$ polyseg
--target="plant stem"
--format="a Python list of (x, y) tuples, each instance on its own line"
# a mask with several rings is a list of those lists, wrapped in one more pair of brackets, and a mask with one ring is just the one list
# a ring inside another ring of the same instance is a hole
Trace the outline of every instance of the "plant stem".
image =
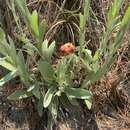
[(80, 14), (80, 37), (79, 41), (80, 47), (80, 56), (82, 52), (83, 46), (85, 43), (85, 34), (86, 30), (85, 32), (86, 28), (86, 23), (89, 17), (89, 12), (90, 4), (90, 0), (85, 0), (84, 3), (84, 14), (82, 14), (84, 15)]

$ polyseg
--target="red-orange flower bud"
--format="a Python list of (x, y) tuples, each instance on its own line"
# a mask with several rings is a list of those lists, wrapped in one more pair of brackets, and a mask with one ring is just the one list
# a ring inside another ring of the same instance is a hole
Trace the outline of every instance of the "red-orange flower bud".
[(75, 50), (75, 46), (71, 43), (66, 43), (60, 47), (60, 51), (65, 54), (69, 54), (74, 52)]

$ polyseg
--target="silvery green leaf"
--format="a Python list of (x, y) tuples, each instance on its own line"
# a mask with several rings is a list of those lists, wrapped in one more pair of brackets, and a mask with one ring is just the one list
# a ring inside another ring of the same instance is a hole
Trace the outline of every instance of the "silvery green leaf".
[(17, 71), (13, 71), (9, 73), (2, 78), (0, 80), (0, 87), (1, 87), (6, 83), (17, 76)]
[(31, 95), (32, 97), (32, 94), (24, 90), (16, 90), (16, 91), (12, 93), (12, 94), (7, 97), (9, 100), (18, 100), (30, 97)]
[(43, 19), (40, 24), (39, 29), (39, 31), (40, 35), (39, 33), (40, 37), (40, 42), (44, 41), (43, 40), (43, 38), (45, 34), (47, 23), (48, 22), (44, 19)]
[(91, 109), (92, 105), (92, 100), (90, 99), (86, 100), (84, 100), (86, 105), (88, 108), (89, 109)]
[(48, 82), (52, 82), (54, 79), (54, 71), (50, 63), (44, 60), (40, 60), (38, 63), (38, 69), (39, 69), (44, 80)]
[(89, 91), (84, 89), (78, 88), (72, 88), (66, 87), (64, 90), (64, 91), (68, 97), (72, 98), (83, 99), (90, 99), (92, 97), (92, 93)]
[(15, 71), (17, 68), (8, 61), (6, 57), (2, 58), (0, 58), (0, 66), (1, 66), (11, 71)]
[(56, 91), (56, 88), (54, 87), (50, 87), (45, 95), (43, 104), (45, 108), (48, 107), (52, 100), (53, 96)]
[(48, 41), (46, 39), (42, 44), (42, 52), (43, 56), (46, 60), (50, 61), (51, 58), (54, 52), (55, 46), (55, 42), (53, 42), (49, 45)]

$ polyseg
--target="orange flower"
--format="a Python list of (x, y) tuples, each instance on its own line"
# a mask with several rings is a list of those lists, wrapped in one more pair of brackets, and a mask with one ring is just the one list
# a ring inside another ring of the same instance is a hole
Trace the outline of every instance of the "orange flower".
[(69, 54), (74, 52), (75, 50), (75, 46), (71, 43), (66, 43), (60, 47), (60, 51), (65, 54)]

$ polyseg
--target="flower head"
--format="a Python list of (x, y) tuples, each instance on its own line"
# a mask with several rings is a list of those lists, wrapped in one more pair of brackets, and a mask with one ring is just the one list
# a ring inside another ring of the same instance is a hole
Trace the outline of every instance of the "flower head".
[(66, 43), (60, 47), (60, 51), (65, 54), (69, 54), (74, 52), (75, 50), (75, 46), (71, 43)]

